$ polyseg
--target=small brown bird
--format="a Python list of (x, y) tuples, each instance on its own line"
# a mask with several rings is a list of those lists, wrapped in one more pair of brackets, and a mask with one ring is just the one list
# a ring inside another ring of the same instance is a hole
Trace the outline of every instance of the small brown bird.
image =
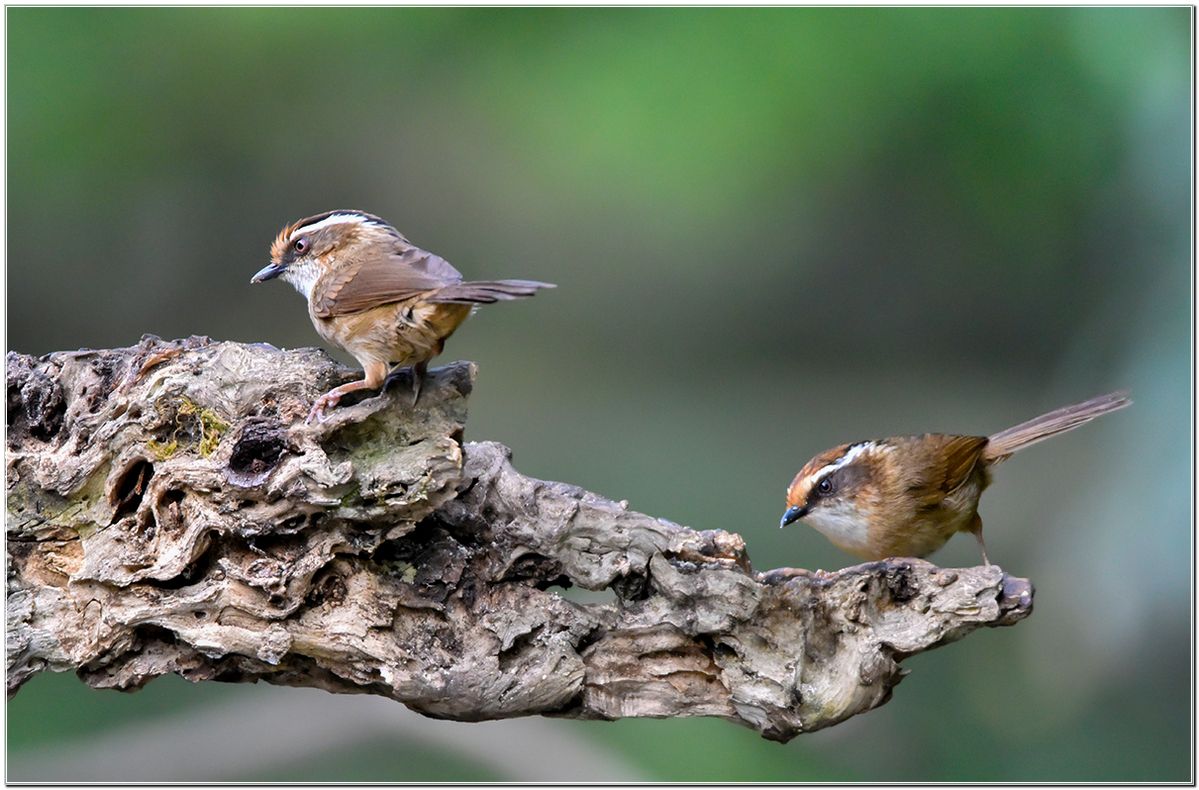
[(363, 366), (366, 378), (334, 388), (315, 401), (307, 420), (319, 419), (345, 395), (358, 390), (381, 388), (393, 369), (413, 366), (413, 405), (419, 398), (421, 383), (429, 361), (442, 351), (445, 341), (470, 314), (476, 305), (532, 296), (538, 289), (556, 287), (548, 283), (526, 280), (464, 281), (459, 271), (443, 258), (414, 246), (400, 232), (379, 217), (358, 210), (335, 210), (302, 219), (283, 228), (271, 247), (271, 263), (253, 276), (252, 284), (281, 277), (307, 298), (310, 318), (321, 337), (349, 352)]
[(932, 434), (899, 437), (842, 445), (817, 455), (800, 470), (787, 490), (787, 506), (780, 528), (802, 519), (844, 551), (869, 561), (898, 556), (924, 557), (940, 548), (958, 531), (972, 532), (980, 544), (984, 563), (989, 564), (982, 536), (982, 523), (977, 511), (980, 496), (991, 480), (990, 468), (1019, 450), (1131, 404), (1125, 393), (1116, 392), (1056, 410), (987, 437)]

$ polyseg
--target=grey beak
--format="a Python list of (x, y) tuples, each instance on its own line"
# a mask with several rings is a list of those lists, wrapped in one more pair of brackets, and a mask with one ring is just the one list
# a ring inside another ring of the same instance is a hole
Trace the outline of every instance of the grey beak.
[(257, 272), (251, 279), (250, 283), (260, 283), (277, 277), (285, 271), (287, 267), (285, 265), (272, 263)]
[(780, 520), (780, 529), (804, 517), (808, 512), (807, 508), (798, 506), (794, 506), (787, 509)]

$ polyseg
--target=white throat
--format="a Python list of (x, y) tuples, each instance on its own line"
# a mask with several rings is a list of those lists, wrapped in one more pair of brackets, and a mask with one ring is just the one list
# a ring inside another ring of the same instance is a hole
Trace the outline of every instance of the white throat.
[(828, 502), (817, 505), (801, 521), (816, 529), (835, 543), (851, 550), (864, 551), (868, 550), (868, 520), (849, 502)]
[(307, 299), (311, 299), (312, 291), (321, 272), (315, 262), (307, 261), (306, 262), (290, 265), (279, 277), (289, 283)]

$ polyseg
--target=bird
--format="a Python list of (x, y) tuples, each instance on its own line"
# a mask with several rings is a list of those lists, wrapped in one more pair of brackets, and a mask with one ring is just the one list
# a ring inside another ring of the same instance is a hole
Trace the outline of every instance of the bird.
[(318, 398), (313, 404), (305, 422), (324, 421), (325, 413), (351, 392), (384, 388), (390, 374), (410, 365), (413, 379), (412, 406), (416, 406), (429, 361), (443, 350), (446, 341), (478, 305), (533, 296), (540, 289), (556, 287), (551, 283), (519, 279), (465, 281), (461, 273), (442, 257), (417, 247), (393, 226), (377, 216), (360, 210), (333, 210), (310, 216), (284, 226), (270, 247), (270, 263), (251, 277), (251, 284), (278, 278), (289, 283), (307, 299), (309, 316), (319, 336), (350, 353), (363, 368), (365, 378), (338, 386)]
[(989, 436), (925, 434), (855, 442), (834, 447), (813, 457), (802, 467), (787, 489), (786, 506), (779, 527), (801, 521), (817, 530), (843, 551), (867, 561), (892, 557), (925, 557), (942, 547), (956, 532), (971, 532), (978, 541), (984, 564), (989, 565), (978, 508), (981, 492), (991, 483), (992, 467), (1027, 447), (1132, 404), (1125, 391), (1103, 395), (1052, 411)]

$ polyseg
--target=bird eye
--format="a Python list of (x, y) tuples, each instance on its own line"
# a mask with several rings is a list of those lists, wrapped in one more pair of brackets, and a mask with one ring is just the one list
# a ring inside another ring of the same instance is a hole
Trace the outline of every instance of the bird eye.
[(307, 239), (303, 238), (299, 238), (293, 243), (293, 247), (296, 252), (301, 254), (307, 251), (309, 245)]
[(831, 482), (828, 478), (824, 478), (819, 483), (817, 487), (818, 492), (822, 495), (827, 495), (831, 494), (833, 490), (833, 486)]

